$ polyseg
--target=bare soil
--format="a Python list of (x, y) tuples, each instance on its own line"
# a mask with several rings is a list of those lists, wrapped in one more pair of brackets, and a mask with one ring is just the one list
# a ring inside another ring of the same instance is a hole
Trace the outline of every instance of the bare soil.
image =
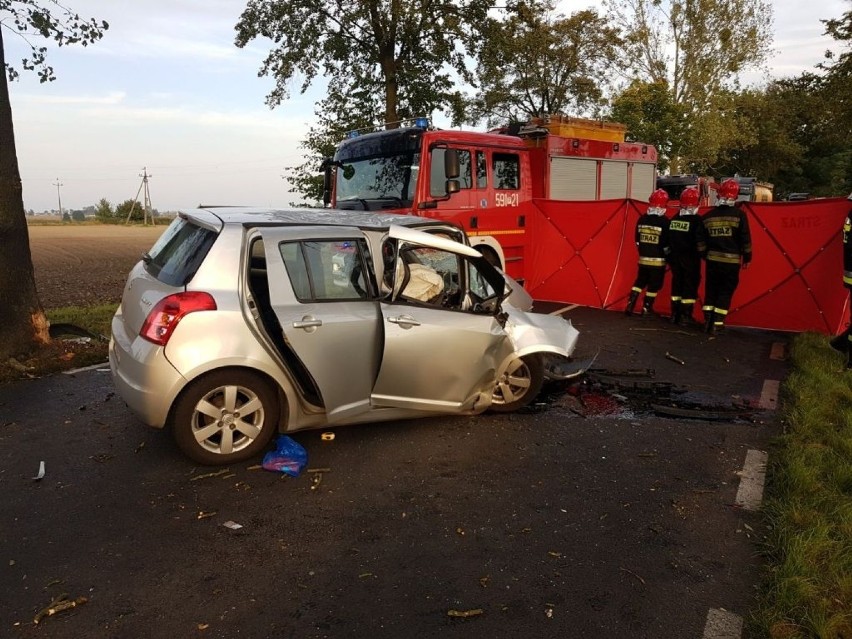
[(167, 226), (88, 225), (84, 224), (63, 224), (59, 225), (33, 225), (28, 228), (37, 289), (43, 306), (46, 310), (71, 306), (87, 306), (102, 303), (119, 302), (128, 273), (144, 251), (149, 249)]

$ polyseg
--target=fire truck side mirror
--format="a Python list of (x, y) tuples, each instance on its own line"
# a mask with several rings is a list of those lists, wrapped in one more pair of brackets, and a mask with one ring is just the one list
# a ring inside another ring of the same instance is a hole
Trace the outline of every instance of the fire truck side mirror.
[(323, 160), (321, 167), (323, 171), (323, 202), (326, 207), (331, 203), (332, 181), (332, 177), (333, 163), (332, 158), (328, 157)]
[[(460, 164), (458, 151), (454, 149), (446, 149), (444, 154), (445, 174), (448, 181), (456, 180), (460, 175)], [(454, 191), (449, 191), (449, 187), (447, 192), (456, 192)]]
[(460, 191), (460, 183), (458, 179), (460, 175), (460, 165), (459, 154), (457, 150), (447, 148), (444, 154), (444, 164), (446, 180), (446, 192), (448, 196)]

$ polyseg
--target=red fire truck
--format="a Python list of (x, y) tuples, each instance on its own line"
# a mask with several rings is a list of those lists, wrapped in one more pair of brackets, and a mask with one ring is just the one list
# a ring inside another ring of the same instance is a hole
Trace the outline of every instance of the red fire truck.
[(624, 125), (556, 116), (488, 132), (434, 129), (425, 119), (416, 119), (412, 125), (364, 134), (352, 133), (340, 143), (333, 158), (325, 162), (325, 202), (335, 208), (415, 214), (448, 220), (464, 227), (475, 247), (518, 280), (524, 278), (523, 259), (527, 213), (534, 199), (575, 201), (629, 198), (646, 201), (655, 187), (657, 150), (648, 144), (626, 142)]

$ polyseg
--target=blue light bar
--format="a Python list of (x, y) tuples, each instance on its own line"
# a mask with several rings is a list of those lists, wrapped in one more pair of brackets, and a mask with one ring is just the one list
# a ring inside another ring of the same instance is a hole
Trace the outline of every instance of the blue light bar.
[(419, 117), (414, 120), (414, 126), (418, 128), (427, 129), (429, 126), (429, 122), (428, 118), (423, 117)]
[(359, 132), (356, 130), (352, 130), (348, 132), (347, 133), (346, 137), (349, 139), (359, 137)]

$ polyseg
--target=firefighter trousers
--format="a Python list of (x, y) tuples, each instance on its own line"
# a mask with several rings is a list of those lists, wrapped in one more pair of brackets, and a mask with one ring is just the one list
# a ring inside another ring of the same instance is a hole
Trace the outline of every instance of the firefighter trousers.
[(715, 324), (723, 324), (731, 305), (732, 298), (739, 282), (740, 264), (733, 264), (706, 260), (706, 272), (705, 293), (703, 309), (705, 315), (715, 314)]
[(672, 274), (672, 283), (671, 296), (672, 302), (679, 302), (686, 305), (695, 303), (701, 278), (701, 260), (698, 253), (673, 256), (670, 263)]
[(646, 297), (655, 297), (663, 285), (665, 272), (665, 265), (656, 266), (652, 266), (640, 264), (638, 267), (638, 273), (632, 288), (632, 292), (641, 293), (643, 289), (647, 289), (646, 293)]

